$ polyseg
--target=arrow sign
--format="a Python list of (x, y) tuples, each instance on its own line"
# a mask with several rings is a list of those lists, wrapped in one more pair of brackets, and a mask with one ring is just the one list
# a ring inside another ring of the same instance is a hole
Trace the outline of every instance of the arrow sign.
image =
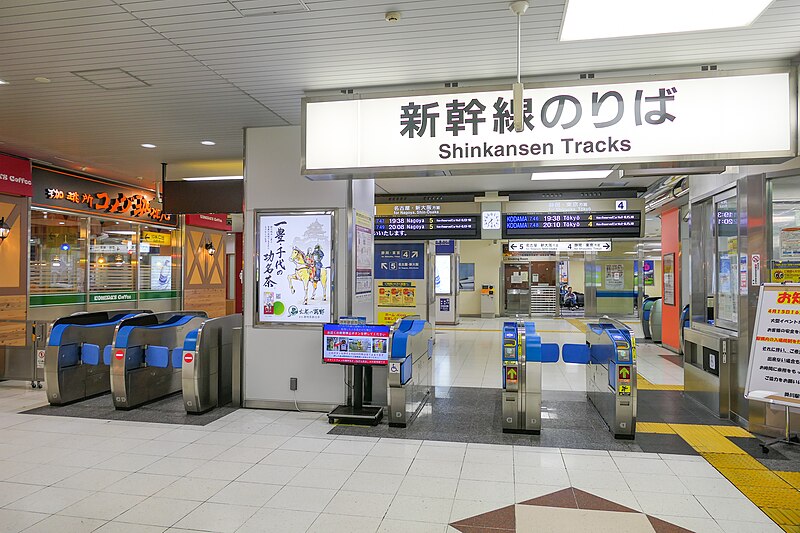
[(630, 379), (630, 368), (627, 366), (622, 366), (618, 367), (618, 373), (619, 379), (624, 380)]
[(611, 247), (610, 243), (604, 243), (603, 247), (607, 250), (611, 248)]
[(511, 367), (507, 367), (506, 370), (506, 377), (507, 381), (516, 381), (517, 379), (517, 371), (515, 368)]

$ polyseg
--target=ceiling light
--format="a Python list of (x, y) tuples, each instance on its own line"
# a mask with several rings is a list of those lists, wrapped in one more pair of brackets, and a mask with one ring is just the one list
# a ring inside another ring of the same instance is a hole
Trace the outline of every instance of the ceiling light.
[(10, 83), (1, 79), (0, 80), (0, 85), (7, 85)]
[(50, 83), (51, 81), (49, 78), (41, 76), (38, 76), (34, 78), (34, 81), (41, 83)]
[(602, 2), (595, 0), (568, 0), (560, 35), (560, 41), (570, 41), (697, 31), (748, 26), (771, 4), (773, 0), (705, 0), (701, 2), (694, 0), (672, 0), (666, 3), (659, 4), (656, 13), (656, 3), (639, 0), (606, 0)]
[(552, 180), (567, 180), (590, 179), (602, 179), (608, 177), (612, 170), (586, 170), (584, 171), (545, 172), (532, 173), (531, 180), (535, 181)]
[(245, 177), (241, 176), (207, 176), (205, 177), (186, 177), (182, 179), (185, 181), (213, 181), (234, 180), (241, 180)]
[(208, 140), (205, 140), (201, 141), (201, 144), (207, 146), (214, 146), (216, 143), (213, 141)]
[(151, 149), (156, 148), (157, 146), (153, 144), (149, 143), (145, 143), (141, 144), (141, 147)]

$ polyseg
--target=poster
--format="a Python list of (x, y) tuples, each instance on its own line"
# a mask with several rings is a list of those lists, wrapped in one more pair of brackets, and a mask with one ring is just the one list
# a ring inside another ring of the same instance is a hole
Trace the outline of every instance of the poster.
[(475, 291), (475, 263), (459, 263), (459, 289), (462, 291)]
[(755, 325), (751, 346), (745, 395), (748, 399), (794, 407), (800, 406), (800, 357), (796, 354), (800, 340), (800, 284), (782, 285), (767, 284), (760, 288)]
[(643, 265), (643, 282), (644, 286), (654, 286), (655, 284), (654, 280), (655, 264), (654, 260), (644, 260)]
[(378, 284), (377, 298), (378, 300), (378, 307), (416, 307), (416, 284), (412, 282), (399, 282), (383, 281)]
[(789, 262), (775, 261), (771, 269), (771, 281), (774, 283), (800, 283), (800, 261)]
[(619, 290), (624, 289), (624, 266), (621, 264), (605, 264), (605, 289), (610, 290)]
[(452, 291), (451, 276), (451, 255), (435, 255), (435, 294), (450, 294)]
[(355, 262), (356, 266), (355, 277), (355, 297), (356, 301), (369, 301), (373, 288), (373, 264), (374, 244), (373, 229), (373, 217), (366, 213), (355, 210), (355, 237), (356, 253)]
[(300, 214), (267, 214), (261, 213), (257, 215), (258, 244), (258, 322), (263, 323), (325, 323), (331, 321), (331, 303), (333, 296), (329, 293), (333, 276), (332, 231), (334, 215), (329, 212)]
[(780, 231), (779, 239), (781, 260), (785, 260), (800, 259), (800, 227), (794, 227), (790, 228), (785, 228)]
[(419, 243), (380, 243), (374, 245), (375, 269), (375, 279), (425, 279), (425, 244)]
[(388, 361), (390, 328), (386, 325), (366, 325), (324, 324), (323, 329), (323, 361), (327, 363), (377, 365), (386, 365)]
[(404, 312), (400, 311), (391, 311), (387, 312), (378, 312), (378, 324), (385, 325), (392, 325), (398, 320), (414, 314), (413, 311)]
[(671, 253), (663, 256), (663, 304), (672, 306), (676, 305), (675, 296), (675, 254)]
[(150, 290), (160, 291), (161, 290), (172, 290), (172, 265), (170, 256), (164, 256), (154, 255), (149, 257), (150, 261)]

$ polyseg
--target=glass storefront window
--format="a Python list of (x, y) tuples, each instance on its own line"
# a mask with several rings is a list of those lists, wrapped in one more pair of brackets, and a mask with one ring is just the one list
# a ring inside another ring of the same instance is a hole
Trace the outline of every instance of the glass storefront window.
[(134, 273), (137, 232), (135, 226), (129, 223), (92, 219), (90, 230), (89, 259), (89, 284), (91, 292), (135, 291)]
[(716, 262), (717, 266), (716, 275), (716, 318), (720, 323), (727, 322), (729, 326), (736, 327), (738, 319), (739, 271), (738, 223), (737, 200), (735, 196), (716, 202), (715, 207), (715, 232), (717, 243), (716, 252)]
[(772, 200), (772, 263), (771, 281), (776, 282), (800, 282), (800, 236), (800, 178), (793, 176), (791, 177), (779, 178), (771, 180)]
[(140, 228), (139, 247), (139, 291), (172, 291), (179, 290), (180, 275), (180, 265), (179, 246), (180, 238), (177, 230), (173, 231), (151, 228), (144, 226)]
[(30, 294), (85, 293), (85, 259), (86, 243), (85, 218), (37, 210), (32, 210), (31, 215), (30, 260)]

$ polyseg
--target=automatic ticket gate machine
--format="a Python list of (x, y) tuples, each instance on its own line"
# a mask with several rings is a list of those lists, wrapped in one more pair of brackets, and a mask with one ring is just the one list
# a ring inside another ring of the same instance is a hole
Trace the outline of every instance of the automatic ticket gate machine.
[(650, 297), (645, 299), (642, 304), (642, 312), (641, 323), (645, 339), (651, 339), (655, 342), (660, 343), (662, 339), (662, 297)]
[(389, 426), (394, 427), (406, 427), (418, 414), (429, 399), (432, 385), (432, 364), (434, 333), (432, 325), (427, 320), (404, 318), (394, 327), (391, 338), (388, 379), (389, 415)]
[(151, 312), (142, 310), (114, 310), (104, 312), (78, 313), (58, 319), (53, 325), (45, 350), (45, 378), (48, 402), (52, 405), (61, 405), (80, 400), (110, 391), (110, 366), (111, 346), (116, 328), (123, 319)]
[(503, 432), (539, 434), (541, 430), (542, 363), (558, 361), (559, 345), (550, 343), (542, 344), (540, 336), (535, 332), (534, 322), (518, 322), (505, 322), (502, 333), (503, 367), (502, 424)]
[(198, 329), (207, 319), (207, 313), (196, 311), (181, 311), (160, 313), (138, 316), (124, 320), (118, 326), (114, 337), (111, 361), (111, 390), (114, 406), (118, 409), (127, 410), (158, 398), (180, 391), (182, 386), (181, 369), (184, 353), (184, 342), (190, 332)]
[(233, 314), (222, 317), (205, 320), (199, 328), (189, 332), (185, 337), (181, 357), (172, 357), (173, 366), (181, 368), (183, 401), (187, 413), (203, 413), (215, 407), (226, 405), (233, 400), (233, 358), (240, 354), (234, 354), (233, 343), (234, 328), (242, 328), (242, 314)]
[(611, 323), (587, 324), (586, 345), (588, 349), (588, 361), (586, 370), (587, 394), (589, 399), (604, 419), (614, 436), (619, 439), (631, 439), (635, 438), (637, 399), (635, 341), (627, 327), (619, 328)]

